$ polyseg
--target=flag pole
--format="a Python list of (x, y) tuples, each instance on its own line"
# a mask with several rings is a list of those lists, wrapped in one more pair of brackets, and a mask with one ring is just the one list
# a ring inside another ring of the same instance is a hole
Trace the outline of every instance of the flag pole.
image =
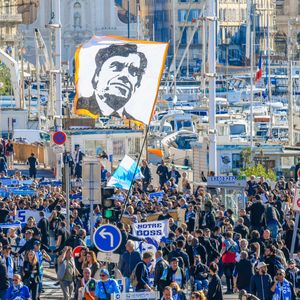
[(124, 205), (124, 209), (122, 211), (120, 216), (119, 221), (121, 221), (123, 215), (126, 209), (129, 197), (133, 184), (135, 180), (135, 176), (142, 156), (143, 150), (145, 146), (149, 130), (150, 126), (145, 125), (143, 126), (146, 126), (145, 135), (144, 139), (143, 140), (142, 146), (138, 157), (137, 163), (135, 168), (133, 177), (131, 181), (129, 189), (127, 193)]

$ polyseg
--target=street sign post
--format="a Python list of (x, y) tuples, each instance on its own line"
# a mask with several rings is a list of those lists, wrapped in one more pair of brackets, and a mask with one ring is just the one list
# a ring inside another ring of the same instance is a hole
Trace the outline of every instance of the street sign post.
[[(82, 182), (82, 203), (85, 204), (90, 205), (90, 229), (91, 235), (93, 234), (94, 224), (94, 204), (101, 204), (101, 164), (99, 160), (95, 158), (87, 157), (83, 159), (82, 172), (83, 176), (82, 177), (83, 181)], [(93, 246), (93, 240), (91, 240), (92, 244)]]
[(66, 141), (67, 137), (65, 133), (61, 131), (58, 131), (54, 133), (52, 137), (53, 142), (58, 145), (63, 145)]
[(122, 236), (120, 231), (116, 226), (108, 224), (98, 227), (93, 236), (93, 240), (94, 244), (98, 249), (99, 250), (103, 252), (112, 252), (116, 250), (120, 245), (121, 244)]
[(86, 156), (83, 160), (82, 165), (82, 203), (88, 205), (90, 204), (91, 199), (93, 200), (93, 204), (101, 204), (101, 164), (99, 160), (95, 158), (86, 158)]

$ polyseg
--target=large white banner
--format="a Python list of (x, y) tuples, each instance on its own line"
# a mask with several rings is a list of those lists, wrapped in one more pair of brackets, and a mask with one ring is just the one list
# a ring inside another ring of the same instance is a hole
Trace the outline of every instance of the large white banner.
[[(25, 210), (17, 210), (17, 215), (14, 217), (13, 218), (14, 220), (23, 223), (27, 223), (28, 218), (33, 216), (36, 222), (37, 223), (40, 219), (39, 212), (41, 211)], [(49, 218), (51, 214), (46, 212), (45, 213), (45, 217), (48, 218)]]
[(107, 36), (99, 37), (95, 36), (76, 50), (75, 59), (75, 81), (77, 94), (75, 100), (75, 113), (88, 115), (95, 118), (99, 116), (111, 116), (124, 117), (140, 121), (147, 125), (152, 115), (165, 62), (168, 47), (167, 43), (133, 40), (120, 37)]
[(163, 237), (168, 237), (169, 233), (169, 227), (168, 220), (163, 220), (161, 221), (146, 222), (140, 223), (136, 223), (132, 224), (133, 234), (138, 237), (143, 238), (147, 240), (147, 238), (153, 239), (159, 242)]
[(123, 293), (114, 295), (114, 300), (154, 300), (159, 299), (159, 293), (155, 291), (151, 292), (135, 292)]

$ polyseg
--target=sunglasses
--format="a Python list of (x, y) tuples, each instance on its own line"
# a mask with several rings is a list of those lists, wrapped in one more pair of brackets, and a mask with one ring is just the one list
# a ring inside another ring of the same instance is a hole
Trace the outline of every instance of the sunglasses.
[(108, 275), (104, 274), (100, 274), (100, 277), (106, 277)]
[(277, 273), (278, 276), (283, 276), (283, 273)]

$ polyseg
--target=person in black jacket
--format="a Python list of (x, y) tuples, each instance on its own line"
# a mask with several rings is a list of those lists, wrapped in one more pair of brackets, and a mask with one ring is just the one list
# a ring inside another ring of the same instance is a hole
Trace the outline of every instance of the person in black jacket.
[(37, 226), (39, 229), (41, 233), (41, 241), (44, 245), (49, 246), (49, 236), (48, 238), (49, 230), (49, 222), (45, 215), (44, 211), (40, 211), (39, 214), (40, 218), (41, 218), (38, 223)]
[(222, 285), (221, 280), (217, 274), (218, 272), (218, 266), (216, 263), (212, 262), (209, 266), (209, 270), (211, 277), (211, 279), (208, 286), (207, 299), (208, 300), (223, 300), (222, 287)]
[(167, 274), (167, 270), (169, 266), (168, 262), (167, 261), (163, 259), (163, 252), (160, 250), (158, 250), (155, 255), (156, 260), (154, 276), (154, 287), (157, 287), (157, 289), (160, 293), (160, 298), (162, 297), (164, 288), (165, 288), (166, 284)]
[(29, 250), (26, 255), (22, 270), (22, 279), (24, 283), (29, 289), (31, 293), (32, 297), (31, 296), (32, 300), (36, 300), (39, 299), (39, 290), (38, 290), (40, 279), (40, 267), (38, 262), (36, 258), (35, 252), (33, 250)]
[(248, 203), (248, 208), (247, 206), (246, 211), (250, 213), (251, 231), (256, 230), (260, 232), (261, 232), (264, 227), (265, 223), (264, 221), (265, 211), (265, 207), (261, 200), (260, 196), (258, 195), (256, 195), (256, 196), (253, 201), (255, 201), (251, 204), (250, 200)]
[(37, 157), (36, 159), (34, 152), (33, 154), (32, 152), (30, 157), (28, 157), (27, 161), (27, 165), (29, 165), (29, 176), (30, 178), (34, 178), (35, 179), (37, 174), (37, 170), (38, 162)]
[(208, 281), (209, 269), (205, 264), (201, 262), (200, 256), (195, 255), (195, 263), (193, 267), (191, 269), (191, 276), (193, 276), (195, 285), (194, 286), (196, 291), (201, 290), (207, 290), (208, 288)]
[(170, 267), (168, 269), (166, 284), (166, 285), (170, 285), (172, 282), (176, 282), (179, 285), (180, 289), (184, 289), (185, 287), (186, 281), (186, 277), (185, 273), (181, 267), (179, 267), (179, 259), (175, 257), (173, 257), (170, 263)]
[(208, 228), (212, 231), (213, 231), (216, 225), (215, 217), (212, 211), (212, 203), (210, 202), (206, 202), (205, 204), (204, 211), (202, 211), (200, 212), (199, 221), (199, 228), (204, 229), (204, 228)]
[(243, 239), (247, 238), (249, 234), (249, 230), (244, 224), (244, 219), (242, 217), (238, 217), (240, 218), (238, 219), (236, 227), (234, 228), (234, 232), (237, 233), (241, 234), (241, 236)]
[(0, 300), (6, 300), (6, 292), (9, 286), (9, 281), (7, 271), (7, 269), (4, 263), (0, 259)]
[(148, 186), (151, 182), (152, 177), (151, 175), (151, 171), (146, 160), (142, 160), (141, 172), (144, 177), (142, 180), (143, 186), (143, 190), (146, 191)]
[(185, 242), (181, 240), (178, 240), (176, 243), (176, 249), (170, 252), (168, 256), (168, 261), (171, 262), (173, 258), (181, 258), (183, 262), (183, 265), (180, 265), (180, 267), (185, 267), (183, 268), (188, 269), (190, 268), (190, 264), (189, 257), (185, 251), (183, 251), (184, 246)]
[(162, 160), (160, 165), (158, 167), (156, 172), (159, 176), (159, 182), (161, 187), (163, 187), (166, 182), (167, 182), (168, 178), (168, 167), (166, 166), (165, 165), (164, 161)]
[(248, 254), (245, 250), (240, 253), (240, 261), (236, 264), (234, 272), (234, 291), (239, 290), (245, 290), (250, 293), (250, 284), (251, 278), (253, 275), (253, 268), (251, 263), (249, 259), (248, 258)]
[(150, 252), (144, 252), (143, 257), (143, 261), (137, 264), (136, 269), (136, 275), (137, 281), (136, 292), (147, 291), (152, 291), (151, 287), (150, 286), (150, 276), (148, 268), (148, 266), (151, 262), (153, 258), (153, 254)]

